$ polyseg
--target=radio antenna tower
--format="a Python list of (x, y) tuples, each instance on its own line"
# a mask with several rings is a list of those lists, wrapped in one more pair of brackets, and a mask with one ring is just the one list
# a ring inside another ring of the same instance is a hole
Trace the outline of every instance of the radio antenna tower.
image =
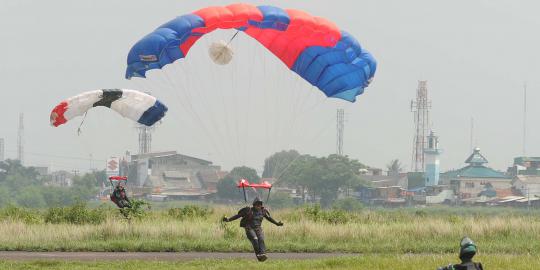
[(337, 127), (336, 125), (337, 131), (336, 151), (338, 155), (342, 156), (343, 154), (343, 146), (344, 126), (344, 109), (337, 109)]
[(416, 99), (411, 101), (411, 110), (414, 114), (415, 134), (413, 142), (413, 150), (411, 168), (414, 172), (419, 172), (424, 171), (425, 160), (424, 157), (424, 150), (426, 147), (426, 138), (430, 129), (429, 124), (429, 110), (431, 107), (431, 101), (428, 100), (427, 89), (427, 81), (418, 81), (418, 85)]
[(24, 114), (20, 112), (19, 117), (18, 137), (17, 143), (18, 141), (17, 150), (17, 159), (21, 162), (19, 163), (24, 164)]
[(524, 92), (523, 109), (523, 144), (522, 155), (525, 156), (526, 156), (526, 149), (527, 129), (527, 85), (525, 82), (523, 88)]

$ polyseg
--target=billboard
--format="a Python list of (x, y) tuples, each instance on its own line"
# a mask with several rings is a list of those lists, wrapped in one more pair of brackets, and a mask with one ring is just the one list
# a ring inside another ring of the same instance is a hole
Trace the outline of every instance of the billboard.
[(119, 175), (120, 169), (120, 159), (117, 157), (109, 157), (111, 158), (107, 159), (106, 168), (106, 172), (107, 176), (112, 176)]

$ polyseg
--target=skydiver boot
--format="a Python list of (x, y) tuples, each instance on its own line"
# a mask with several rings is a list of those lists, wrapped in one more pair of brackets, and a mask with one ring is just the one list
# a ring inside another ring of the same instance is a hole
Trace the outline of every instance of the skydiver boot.
[(267, 260), (267, 255), (264, 253), (260, 254), (257, 254), (257, 257), (258, 261), (263, 262)]

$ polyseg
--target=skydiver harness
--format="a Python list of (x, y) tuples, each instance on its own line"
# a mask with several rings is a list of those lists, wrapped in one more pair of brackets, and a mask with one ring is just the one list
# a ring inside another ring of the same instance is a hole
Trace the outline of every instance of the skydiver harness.
[(252, 208), (252, 207), (246, 207), (240, 210), (241, 217), (243, 218), (240, 220), (240, 227), (252, 227), (250, 226), (256, 227), (260, 227), (262, 223), (262, 219), (264, 218), (265, 211), (264, 207), (261, 208), (260, 215), (258, 212), (256, 216)]

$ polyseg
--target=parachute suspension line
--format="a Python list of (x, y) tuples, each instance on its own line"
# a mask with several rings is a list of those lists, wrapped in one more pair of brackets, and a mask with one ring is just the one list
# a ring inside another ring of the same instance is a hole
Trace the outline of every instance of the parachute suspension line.
[(78, 137), (79, 136), (80, 136), (82, 132), (82, 130), (81, 129), (84, 122), (86, 118), (88, 111), (86, 111), (77, 130)]
[[(218, 153), (222, 159), (226, 156), (226, 150), (219, 147), (219, 142), (215, 138), (210, 130), (205, 123), (204, 119), (199, 115), (193, 103), (193, 99), (191, 93), (188, 89), (194, 89), (205, 90), (199, 88), (191, 87), (191, 81), (187, 75), (190, 74), (184, 67), (183, 65), (179, 65), (175, 67), (176, 70), (179, 66), (183, 72), (176, 71), (175, 73), (180, 74), (186, 74), (186, 76), (182, 76), (184, 79), (184, 83), (185, 87), (179, 90), (185, 96), (185, 100), (188, 104), (188, 108), (190, 108), (192, 112), (196, 119), (195, 123), (198, 123), (202, 130), (206, 135), (210, 141), (213, 147)], [(209, 124), (216, 126), (215, 122), (213, 118), (214, 117), (211, 113), (209, 118), (212, 123)], [(222, 136), (218, 128), (217, 130), (218, 136)], [(195, 72), (194, 76), (198, 76), (198, 72)], [(211, 106), (205, 105), (206, 109)], [(203, 101), (206, 101), (206, 98), (202, 98)], [(194, 91), (197, 92), (203, 92), (201, 91)]]
[(227, 43), (226, 45), (228, 46), (238, 34), (240, 32), (238, 29), (236, 32), (230, 39)]
[[(194, 108), (191, 102), (189, 96), (185, 93), (188, 92), (184, 89), (185, 88), (180, 86), (171, 78), (167, 72), (167, 69), (164, 69), (162, 73), (163, 73), (165, 78), (169, 83), (169, 84), (172, 88), (172, 92), (173, 92), (177, 95), (179, 102), (183, 103), (182, 102), (183, 100), (180, 96), (180, 92), (184, 94), (187, 98), (185, 99), (186, 101), (187, 106), (185, 106), (186, 110), (195, 118), (197, 119), (196, 123), (199, 123), (203, 130), (209, 138), (211, 142), (214, 146), (217, 150), (217, 148), (213, 139), (209, 134), (208, 130), (204, 124), (204, 123), (199, 115)], [(182, 74), (186, 74), (188, 73), (184, 73)], [(188, 76), (184, 76), (182, 77), (186, 77)]]
[(267, 204), (269, 200), (272, 187), (270, 187), (268, 191), (266, 202)]
[(247, 196), (246, 191), (244, 186), (242, 186), (243, 194), (245, 202), (247, 203)]
[[(247, 113), (244, 113), (244, 121), (246, 129), (245, 130), (245, 138), (246, 140), (243, 146), (242, 152), (244, 157), (246, 157), (247, 151), (247, 146), (249, 145), (250, 133), (251, 129), (249, 128), (251, 121), (250, 117), (254, 111), (251, 98), (251, 94), (253, 87), (253, 77), (256, 55), (257, 49), (260, 46), (249, 46), (251, 50), (251, 63), (249, 66), (249, 72), (247, 92)], [(257, 56), (261, 57), (259, 53)], [(234, 65), (238, 67), (238, 64)], [(260, 131), (256, 133), (260, 134)]]
[[(329, 125), (333, 125), (333, 123), (335, 119), (330, 117), (330, 121), (329, 121), (317, 132), (314, 134), (316, 135), (311, 138), (307, 138), (309, 139), (305, 141), (308, 141), (310, 145), (311, 144), (319, 139), (319, 137), (327, 131), (331, 129), (328, 128)], [(301, 157), (303, 155), (299, 155), (292, 160), (278, 176), (275, 181), (274, 184), (278, 184), (280, 182), (281, 178), (285, 173), (297, 159)]]
[[(216, 74), (218, 74), (215, 64), (210, 64), (211, 73), (212, 79), (209, 81), (212, 89), (219, 89), (221, 96), (221, 104), (223, 105), (223, 109), (220, 114), (224, 116), (225, 120), (224, 136), (220, 136), (222, 139), (222, 144), (229, 147), (225, 151), (225, 156), (234, 159), (234, 163), (238, 163), (240, 158), (237, 151), (234, 150), (234, 142), (233, 144), (235, 138), (234, 133), (238, 134), (237, 129), (232, 128), (231, 112), (233, 108), (227, 107), (227, 105), (231, 103), (226, 101), (227, 97), (231, 95), (225, 95), (226, 87), (222, 87), (229, 84), (217, 84), (220, 80), (216, 79)], [(210, 45), (209, 40), (205, 38), (204, 40), (206, 48)], [(221, 130), (221, 128), (216, 123), (214, 128)], [(235, 89), (231, 89), (231, 93)], [(232, 117), (234, 120), (234, 112)], [(211, 116), (213, 118), (215, 114)], [(223, 142), (224, 138), (226, 142)], [(233, 98), (234, 102), (236, 100)], [(235, 79), (231, 80), (231, 82)]]

